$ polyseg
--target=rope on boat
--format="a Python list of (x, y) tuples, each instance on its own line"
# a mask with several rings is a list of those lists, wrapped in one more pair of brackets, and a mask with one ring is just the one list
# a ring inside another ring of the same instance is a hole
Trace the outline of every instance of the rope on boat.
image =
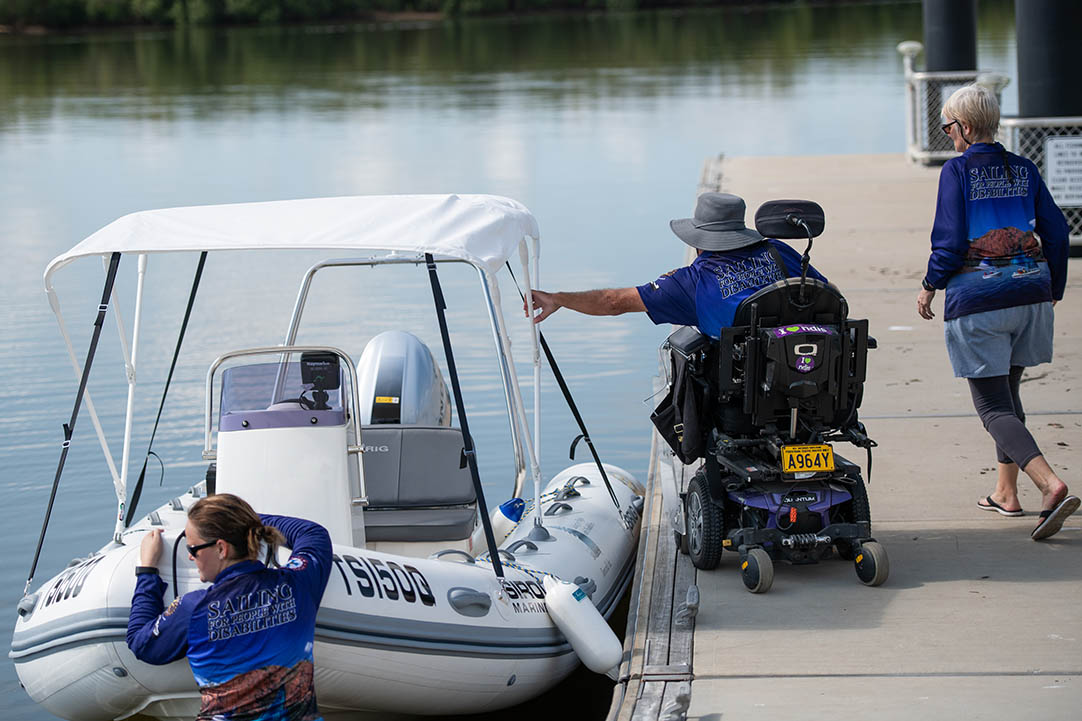
[(119, 252), (113, 252), (110, 257), (101, 301), (99, 305), (85, 364), (83, 368), (72, 413), (69, 422), (63, 425), (64, 439), (45, 515), (31, 566), (24, 590), (24, 595), (28, 592), (33, 581), (63, 470), (90, 373), (115, 280), (121, 255)]

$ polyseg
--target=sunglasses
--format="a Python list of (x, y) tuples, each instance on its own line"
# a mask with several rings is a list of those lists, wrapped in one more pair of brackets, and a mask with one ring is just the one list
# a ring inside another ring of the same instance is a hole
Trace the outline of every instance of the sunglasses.
[(949, 136), (949, 130), (951, 126), (956, 124), (959, 122), (956, 120), (945, 124), (941, 125), (941, 130), (942, 128), (943, 133)]
[(186, 545), (186, 549), (191, 557), (196, 557), (199, 551), (213, 546), (218, 542), (215, 540), (194, 546), (190, 545)]

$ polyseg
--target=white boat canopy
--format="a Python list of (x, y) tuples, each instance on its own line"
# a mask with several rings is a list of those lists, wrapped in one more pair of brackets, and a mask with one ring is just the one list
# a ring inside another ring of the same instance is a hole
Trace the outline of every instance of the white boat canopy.
[(47, 290), (53, 273), (76, 258), (117, 252), (131, 254), (191, 251), (303, 249), (372, 250), (431, 254), (458, 258), (495, 272), (516, 252), (523, 241), (531, 240), (536, 254), (539, 232), (535, 217), (521, 203), (498, 195), (443, 195), (357, 196), (170, 208), (135, 212), (113, 221), (49, 263), (44, 277)]
[(536, 219), (523, 204), (499, 195), (437, 195), (354, 196), (169, 208), (136, 212), (113, 221), (49, 263), (44, 274), (45, 291), (59, 323), (77, 379), (82, 373), (52, 282), (53, 273), (80, 257), (95, 256), (106, 258), (115, 252), (139, 257), (134, 323), (130, 345), (117, 306), (115, 288), (112, 297), (129, 383), (121, 468), (118, 472), (89, 393), (84, 394), (86, 405), (112, 476), (118, 500), (117, 537), (122, 530), (129, 466), (137, 356), (144, 278), (150, 253), (258, 250), (310, 250), (373, 251), (457, 259), (476, 266), (486, 280), (493, 330), (505, 359), (513, 414), (525, 425), (526, 417), (500, 305), (497, 272), (516, 254), (522, 269), (531, 339), (534, 380), (534, 438), (532, 443), (526, 426), (522, 434), (534, 479), (535, 494), (539, 494), (541, 477), (536, 450), (540, 435), (540, 364), (537, 327), (529, 321), (533, 314), (532, 281), (536, 279), (539, 259), (539, 231)]

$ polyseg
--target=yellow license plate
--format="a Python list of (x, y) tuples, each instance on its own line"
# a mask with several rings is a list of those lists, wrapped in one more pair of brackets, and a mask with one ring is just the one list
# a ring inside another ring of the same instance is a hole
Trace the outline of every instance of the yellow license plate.
[(782, 473), (823, 472), (835, 471), (833, 451), (831, 445), (798, 445), (782, 446), (781, 451)]

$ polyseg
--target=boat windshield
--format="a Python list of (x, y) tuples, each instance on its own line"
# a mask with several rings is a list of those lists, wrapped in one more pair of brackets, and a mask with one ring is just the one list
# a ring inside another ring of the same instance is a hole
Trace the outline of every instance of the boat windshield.
[(286, 362), (284, 377), (280, 392), (275, 393), (282, 364), (278, 362), (250, 364), (233, 367), (222, 372), (219, 424), (219, 430), (231, 430), (239, 413), (249, 418), (253, 412), (269, 411), (284, 414), (300, 411), (305, 416), (304, 423), (312, 413), (329, 413), (343, 417), (341, 369), (335, 364), (327, 369), (329, 378), (318, 377), (313, 381), (310, 363), (307, 369), (302, 369), (302, 362)]

